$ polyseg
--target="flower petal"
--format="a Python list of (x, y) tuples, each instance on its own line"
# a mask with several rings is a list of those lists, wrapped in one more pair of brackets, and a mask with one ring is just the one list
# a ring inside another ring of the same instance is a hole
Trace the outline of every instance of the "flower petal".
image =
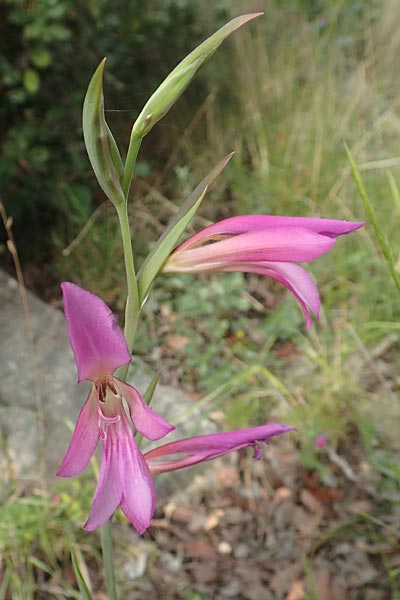
[(179, 251), (211, 240), (220, 236), (233, 235), (237, 235), (243, 233), (278, 228), (287, 228), (292, 227), (306, 229), (330, 237), (336, 237), (340, 235), (347, 234), (360, 228), (365, 224), (362, 222), (351, 222), (339, 220), (301, 217), (294, 217), (267, 215), (243, 215), (222, 220), (204, 229), (191, 237), (179, 246)]
[(132, 435), (129, 425), (125, 424), (127, 428), (123, 434), (121, 431), (122, 427), (118, 424), (120, 431), (118, 435), (119, 455), (119, 477), (122, 490), (122, 498), (120, 504), (122, 510), (139, 534), (143, 534), (145, 530), (149, 527), (155, 508), (155, 493), (154, 484), (148, 467)]
[(71, 477), (79, 474), (85, 469), (96, 448), (99, 437), (99, 433), (97, 407), (94, 388), (92, 387), (88, 397), (78, 417), (70, 443), (61, 465), (57, 473), (58, 477)]
[(128, 404), (131, 418), (135, 428), (149, 440), (156, 440), (162, 438), (176, 428), (166, 421), (156, 413), (147, 405), (138, 391), (132, 386), (114, 377), (114, 380), (121, 395), (124, 396)]
[(335, 243), (334, 239), (308, 230), (293, 227), (271, 229), (242, 234), (215, 242), (208, 245), (182, 251), (178, 248), (170, 257), (164, 268), (164, 272), (192, 272), (219, 271), (226, 265), (231, 263), (256, 262), (260, 261), (301, 262), (315, 259), (330, 250)]
[[(152, 474), (162, 473), (186, 467), (221, 456), (229, 452), (249, 446), (254, 446), (256, 442), (266, 442), (269, 438), (296, 429), (293, 427), (281, 424), (268, 424), (258, 427), (189, 438), (166, 444), (148, 452), (144, 456)], [(182, 453), (182, 457), (175, 457)]]
[(122, 497), (122, 489), (119, 476), (119, 449), (115, 437), (115, 430), (116, 424), (107, 426), (105, 439), (103, 443), (101, 466), (99, 478), (91, 509), (87, 520), (83, 528), (88, 531), (92, 531), (105, 523), (112, 515), (120, 504)]
[(101, 298), (69, 282), (64, 282), (61, 286), (63, 291), (65, 312), (67, 320), (68, 333), (78, 369), (78, 378), (79, 382), (86, 379), (93, 381), (103, 376), (112, 374), (116, 368), (130, 362), (130, 354), (123, 333), (116, 323), (111, 311)]
[(242, 265), (233, 265), (224, 271), (240, 271), (264, 275), (278, 281), (291, 291), (299, 303), (306, 320), (306, 328), (309, 329), (312, 324), (310, 313), (311, 311), (319, 320), (320, 306), (320, 300), (318, 290), (313, 280), (307, 271), (295, 264), (275, 262), (270, 262), (250, 263), (246, 263)]

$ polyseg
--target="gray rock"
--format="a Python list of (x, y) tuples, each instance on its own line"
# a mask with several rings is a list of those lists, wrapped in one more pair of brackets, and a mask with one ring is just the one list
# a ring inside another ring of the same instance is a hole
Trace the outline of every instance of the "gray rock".
[[(18, 283), (0, 270), (0, 328), (1, 334), (0, 357), (0, 457), (0, 466), (6, 464), (12, 469), (13, 476), (22, 476), (36, 481), (42, 472), (51, 482), (67, 447), (73, 426), (90, 388), (88, 383), (76, 384), (77, 376), (76, 367), (66, 331), (64, 316), (62, 312), (36, 298), (32, 293), (27, 292), (29, 316), (24, 315)], [(180, 437), (215, 431), (215, 427), (199, 410), (193, 411), (193, 402), (185, 393), (170, 386), (159, 385), (152, 400), (152, 408), (166, 419), (173, 423), (184, 410), (187, 414), (166, 441)], [(133, 370), (133, 383), (143, 394), (150, 381), (150, 375), (145, 373), (146, 367), (136, 364)], [(44, 468), (40, 471), (39, 462)]]
[(40, 452), (40, 429), (37, 417), (37, 413), (24, 408), (12, 407), (2, 407), (0, 410), (0, 425), (1, 423), (0, 436), (1, 442), (0, 463), (1, 473), (6, 473), (13, 477), (21, 473), (34, 472)]

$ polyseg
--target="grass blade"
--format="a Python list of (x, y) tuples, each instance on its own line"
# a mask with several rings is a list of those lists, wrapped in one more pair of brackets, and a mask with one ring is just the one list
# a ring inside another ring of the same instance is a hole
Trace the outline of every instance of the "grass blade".
[(76, 552), (72, 548), (71, 553), (72, 564), (77, 583), (82, 596), (82, 600), (94, 600), (92, 595), (87, 585), (80, 568), (78, 558)]
[(356, 164), (349, 148), (346, 145), (346, 150), (348, 158), (360, 197), (362, 201), (369, 220), (372, 224), (383, 254), (388, 264), (393, 280), (400, 294), (400, 277), (396, 269), (395, 261), (388, 241), (379, 223), (374, 207), (369, 198), (362, 180), (360, 172)]

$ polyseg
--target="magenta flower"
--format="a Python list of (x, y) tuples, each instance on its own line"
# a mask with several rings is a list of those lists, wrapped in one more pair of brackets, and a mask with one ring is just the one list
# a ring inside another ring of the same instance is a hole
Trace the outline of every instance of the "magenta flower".
[(85, 469), (96, 448), (99, 438), (103, 441), (102, 461), (99, 479), (89, 517), (84, 527), (88, 530), (93, 530), (108, 520), (119, 505), (138, 533), (143, 533), (149, 525), (155, 508), (155, 491), (149, 469), (135, 442), (130, 422), (124, 408), (122, 398), (126, 400), (131, 421), (136, 429), (150, 440), (158, 440), (175, 428), (149, 408), (135, 388), (123, 382), (112, 374), (117, 368), (130, 362), (131, 357), (124, 337), (107, 305), (98, 297), (71, 283), (63, 283), (62, 287), (68, 331), (78, 370), (78, 381), (91, 380), (92, 385), (88, 398), (79, 415), (72, 438), (57, 475), (63, 477), (75, 476)]
[(144, 457), (152, 474), (157, 474), (179, 469), (222, 456), (230, 452), (249, 446), (254, 447), (254, 458), (259, 459), (261, 455), (257, 442), (267, 443), (269, 438), (296, 429), (293, 427), (281, 424), (267, 424), (253, 428), (189, 438), (168, 443), (146, 453)]
[[(155, 506), (155, 493), (152, 474), (178, 469), (221, 456), (231, 451), (253, 445), (255, 458), (259, 458), (258, 442), (266, 442), (271, 437), (294, 429), (289, 426), (278, 424), (265, 425), (251, 429), (191, 438), (169, 443), (149, 452), (144, 457), (137, 446), (132, 431), (131, 424), (148, 439), (155, 440), (164, 436), (174, 428), (148, 407), (136, 389), (120, 380), (113, 375), (116, 368), (130, 362), (130, 355), (122, 332), (118, 327), (110, 310), (100, 298), (71, 283), (62, 283), (68, 331), (78, 370), (78, 382), (86, 379), (93, 382), (87, 399), (79, 415), (70, 444), (57, 475), (63, 477), (76, 476), (85, 469), (96, 448), (99, 438), (103, 440), (101, 468), (97, 487), (88, 519), (84, 526), (90, 532), (105, 523), (119, 506), (140, 535), (149, 527)], [(124, 408), (123, 397), (127, 403), (130, 420)]]
[(313, 260), (327, 252), (334, 246), (336, 236), (350, 233), (363, 226), (363, 222), (349, 222), (336, 220), (260, 215), (245, 215), (222, 220), (206, 228), (189, 238), (173, 251), (163, 268), (163, 272), (168, 273), (228, 272), (237, 271), (253, 273), (264, 275), (280, 282), (288, 288), (296, 298), (305, 316), (307, 329), (312, 325), (310, 312), (318, 318), (320, 310), (320, 301), (317, 287), (308, 273), (301, 267), (294, 263)]
[(325, 436), (325, 435), (320, 434), (315, 438), (314, 443), (315, 448), (320, 449), (322, 449), (326, 447), (328, 443), (327, 439)]

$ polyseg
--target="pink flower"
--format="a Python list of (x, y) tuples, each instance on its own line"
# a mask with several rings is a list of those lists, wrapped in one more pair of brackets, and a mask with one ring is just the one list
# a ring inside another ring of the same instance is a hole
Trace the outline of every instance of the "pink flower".
[(296, 217), (286, 217), (262, 215), (245, 215), (222, 220), (206, 228), (189, 238), (173, 251), (163, 268), (163, 272), (168, 273), (228, 272), (239, 271), (260, 274), (279, 281), (291, 291), (298, 301), (305, 316), (307, 329), (311, 326), (311, 312), (318, 318), (320, 310), (320, 301), (317, 287), (308, 273), (295, 263), (313, 260), (327, 252), (334, 246), (336, 236), (350, 233), (363, 226), (363, 222), (350, 222), (334, 220)]
[[(152, 475), (178, 469), (221, 456), (229, 452), (249, 446), (254, 447), (254, 458), (260, 458), (258, 442), (267, 442), (269, 438), (290, 431), (293, 427), (280, 424), (269, 424), (249, 429), (184, 439), (161, 446), (142, 455), (137, 446), (131, 428), (131, 424), (148, 439), (157, 440), (174, 428), (150, 409), (135, 388), (121, 381), (113, 375), (116, 368), (129, 362), (130, 356), (124, 337), (110, 310), (100, 298), (71, 283), (62, 283), (69, 336), (77, 364), (79, 382), (85, 379), (92, 381), (91, 390), (78, 418), (70, 444), (57, 475), (64, 477), (75, 476), (84, 470), (96, 448), (99, 438), (103, 440), (101, 468), (97, 487), (88, 519), (84, 527), (90, 531), (105, 523), (119, 506), (140, 535), (149, 527), (155, 505), (155, 493)], [(127, 402), (130, 419), (124, 409), (122, 398)]]
[(136, 429), (150, 440), (160, 439), (175, 428), (165, 421), (148, 407), (136, 389), (112, 375), (117, 368), (130, 362), (131, 357), (123, 334), (117, 325), (111, 311), (100, 298), (71, 283), (63, 283), (62, 287), (68, 331), (78, 370), (78, 381), (91, 380), (92, 385), (88, 398), (79, 415), (72, 438), (57, 475), (63, 477), (75, 476), (85, 469), (96, 448), (99, 438), (103, 441), (102, 461), (99, 480), (89, 516), (84, 529), (93, 530), (108, 520), (119, 505), (139, 533), (146, 531), (154, 512), (155, 498), (154, 484), (147, 465), (135, 442), (130, 422), (123, 406), (122, 397), (126, 400), (131, 420)]
[(327, 439), (324, 435), (320, 434), (315, 438), (314, 443), (315, 448), (320, 449), (322, 449), (326, 447), (328, 442), (327, 443)]
[(195, 437), (168, 443), (148, 452), (144, 456), (152, 474), (157, 474), (179, 469), (222, 456), (232, 451), (238, 450), (247, 446), (252, 446), (254, 450), (254, 458), (260, 459), (260, 450), (257, 442), (267, 443), (269, 438), (296, 429), (290, 426), (279, 424), (267, 424), (253, 428)]

